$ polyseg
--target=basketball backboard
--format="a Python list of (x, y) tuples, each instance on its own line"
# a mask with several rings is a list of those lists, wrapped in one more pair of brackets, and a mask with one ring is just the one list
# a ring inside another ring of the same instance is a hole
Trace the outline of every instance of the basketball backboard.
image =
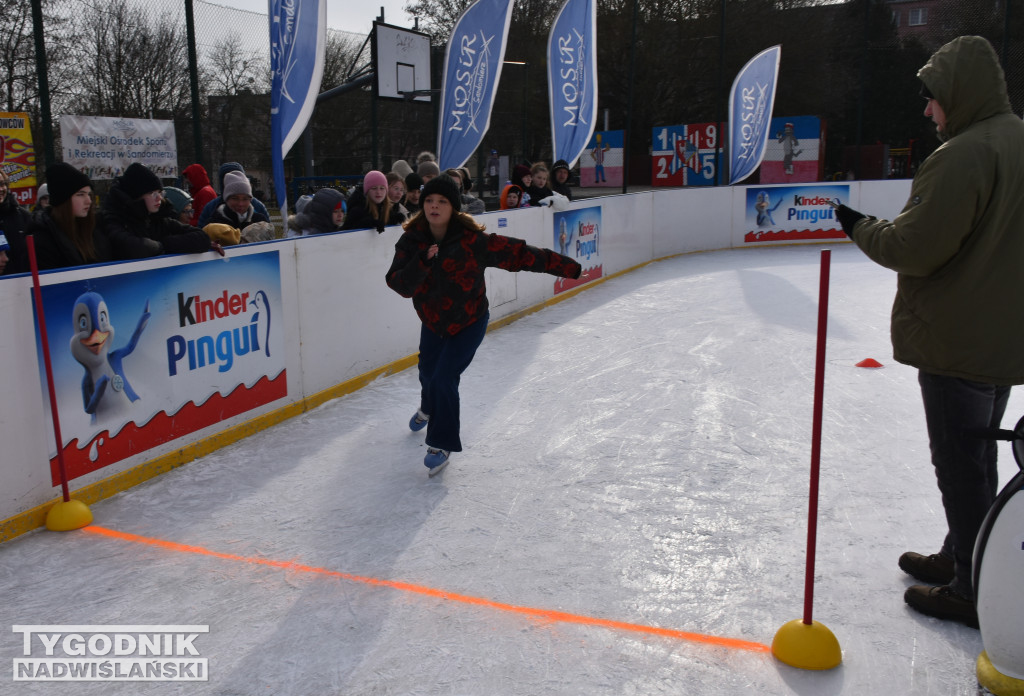
[(426, 34), (381, 23), (374, 22), (372, 35), (373, 39), (373, 54), (375, 78), (375, 93), (378, 98), (407, 99), (407, 95), (402, 93), (424, 92), (413, 99), (428, 103), (431, 99), (428, 92), (431, 88), (430, 53), (430, 39)]

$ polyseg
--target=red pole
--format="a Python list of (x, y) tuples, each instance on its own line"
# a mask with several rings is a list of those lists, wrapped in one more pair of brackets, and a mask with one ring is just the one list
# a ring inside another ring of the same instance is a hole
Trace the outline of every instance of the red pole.
[(819, 293), (819, 305), (813, 412), (809, 516), (808, 527), (804, 613), (803, 624), (812, 625), (813, 587), (815, 554), (816, 550), (816, 527), (818, 503), (818, 488), (820, 464), (823, 400), (827, 326), (830, 256), (830, 249), (821, 251), (821, 263)]
[(33, 235), (27, 235), (26, 240), (33, 280), (33, 293), (38, 321), (46, 374), (51, 411), (57, 450), (57, 454), (63, 499), (64, 503), (70, 500), (66, 469), (63, 452), (63, 443), (60, 428), (57, 405), (47, 333), (40, 288), (38, 268)]

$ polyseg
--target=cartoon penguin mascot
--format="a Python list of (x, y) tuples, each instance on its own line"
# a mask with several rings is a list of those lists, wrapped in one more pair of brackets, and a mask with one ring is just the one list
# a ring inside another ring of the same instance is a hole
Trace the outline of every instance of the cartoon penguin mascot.
[(1024, 576), (1024, 417), (1013, 430), (990, 431), (986, 434), (989, 439), (1010, 440), (1019, 471), (1004, 487), (989, 510), (983, 522), (975, 545), (973, 563), (973, 582), (976, 592), (976, 604), (984, 649), (975, 664), (979, 683), (997, 696), (1015, 696), (1024, 694), (1024, 602), (1021, 598), (1021, 580)]
[[(258, 290), (254, 295), (254, 299), (249, 302), (256, 310), (251, 319), (254, 326), (258, 327), (253, 335), (255, 339), (263, 338), (263, 350), (268, 358), (270, 355), (269, 340), (271, 319), (271, 310), (269, 300), (266, 294), (263, 290)], [(253, 350), (260, 350), (258, 343), (254, 341)]]
[(85, 412), (91, 415), (94, 423), (98, 416), (121, 410), (139, 399), (124, 373), (122, 360), (133, 352), (150, 317), (148, 300), (134, 332), (128, 345), (116, 350), (110, 350), (115, 334), (106, 303), (100, 294), (89, 291), (77, 298), (73, 311), (73, 334), (70, 344), (71, 354), (85, 370), (82, 385), (83, 404)]

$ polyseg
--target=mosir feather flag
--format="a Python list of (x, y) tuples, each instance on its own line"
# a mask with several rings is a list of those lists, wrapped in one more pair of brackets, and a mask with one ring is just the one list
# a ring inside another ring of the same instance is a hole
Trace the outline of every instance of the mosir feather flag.
[(501, 72), (513, 4), (513, 0), (478, 0), (465, 11), (456, 24), (446, 49), (438, 141), (438, 157), (440, 170), (460, 167), (471, 157), (488, 129), (493, 102)]
[(283, 217), (287, 219), (287, 194), (284, 175), (283, 160), (306, 126), (312, 114), (322, 78), (326, 37), (326, 0), (269, 0), (272, 81), (271, 106), (272, 165), (276, 194)]
[(766, 148), (775, 94), (775, 89), (782, 47), (777, 45), (760, 52), (746, 64), (735, 79), (730, 93), (729, 110), (730, 185), (746, 179), (760, 164)]
[(566, 0), (552, 27), (548, 43), (548, 77), (554, 159), (566, 161), (571, 168), (584, 150), (594, 131), (597, 112), (596, 15), (596, 0)]

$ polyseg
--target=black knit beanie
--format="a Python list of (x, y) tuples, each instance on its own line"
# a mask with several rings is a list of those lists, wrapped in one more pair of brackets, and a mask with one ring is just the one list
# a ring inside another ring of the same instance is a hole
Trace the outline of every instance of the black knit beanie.
[(414, 190), (419, 191), (423, 184), (424, 183), (421, 177), (417, 173), (413, 172), (405, 177), (405, 182), (407, 190), (411, 191)]
[(425, 204), (427, 197), (432, 194), (440, 194), (449, 200), (455, 212), (461, 211), (461, 193), (458, 186), (452, 178), (446, 174), (442, 174), (429, 180), (423, 187), (421, 194), (421, 205)]
[(144, 165), (136, 162), (129, 166), (119, 180), (119, 188), (132, 199), (138, 198), (147, 193), (163, 189), (163, 185), (159, 178), (148, 168)]
[(85, 187), (91, 187), (92, 183), (86, 175), (72, 165), (62, 162), (57, 162), (47, 168), (46, 177), (51, 207), (56, 207), (67, 201), (78, 191)]

